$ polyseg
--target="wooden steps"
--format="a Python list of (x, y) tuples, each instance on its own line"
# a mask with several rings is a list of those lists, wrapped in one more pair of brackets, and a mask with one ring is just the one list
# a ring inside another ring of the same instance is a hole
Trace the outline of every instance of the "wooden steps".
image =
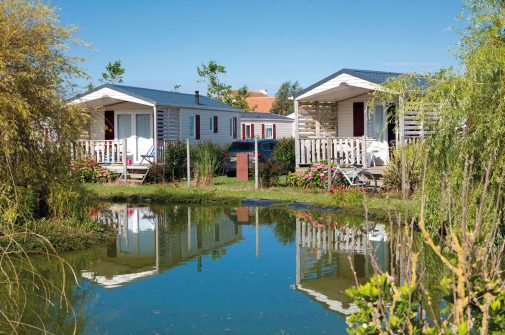
[[(127, 183), (138, 184), (143, 184), (149, 171), (150, 167), (151, 166), (145, 165), (133, 165), (131, 166), (127, 166), (127, 176), (126, 181)], [(124, 179), (124, 174), (122, 177), (123, 181)]]

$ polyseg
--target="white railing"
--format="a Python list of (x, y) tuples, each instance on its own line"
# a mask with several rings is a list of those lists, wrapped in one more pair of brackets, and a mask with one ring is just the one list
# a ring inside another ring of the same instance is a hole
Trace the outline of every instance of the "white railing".
[(123, 164), (126, 162), (127, 144), (126, 140), (79, 140), (79, 147), (76, 151), (76, 156), (84, 156), (89, 157), (95, 161), (100, 164)]
[[(356, 165), (367, 166), (366, 140), (365, 137), (322, 137), (318, 138), (300, 138), (296, 140), (296, 158), (297, 166), (306, 166), (314, 163), (326, 161), (329, 159), (336, 160), (343, 165)], [(329, 153), (328, 146), (330, 144), (330, 151)], [(327, 156), (330, 152), (330, 157)]]

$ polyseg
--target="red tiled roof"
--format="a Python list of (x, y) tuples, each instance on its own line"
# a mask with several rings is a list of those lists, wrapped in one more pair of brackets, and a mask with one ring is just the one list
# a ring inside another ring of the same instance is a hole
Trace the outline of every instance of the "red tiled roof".
[(254, 96), (250, 96), (246, 98), (247, 105), (248, 104), (251, 109), (255, 107), (257, 107), (253, 110), (256, 112), (269, 113), (271, 110), (275, 97), (267, 96), (256, 97)]

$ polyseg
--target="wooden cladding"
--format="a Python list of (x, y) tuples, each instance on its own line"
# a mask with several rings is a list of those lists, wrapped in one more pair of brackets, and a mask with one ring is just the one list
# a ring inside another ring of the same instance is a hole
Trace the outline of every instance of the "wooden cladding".
[(338, 118), (337, 114), (338, 110), (338, 102), (316, 102), (299, 102), (299, 117), (298, 121), (299, 125), (299, 135), (301, 138), (325, 136), (336, 136), (338, 127)]

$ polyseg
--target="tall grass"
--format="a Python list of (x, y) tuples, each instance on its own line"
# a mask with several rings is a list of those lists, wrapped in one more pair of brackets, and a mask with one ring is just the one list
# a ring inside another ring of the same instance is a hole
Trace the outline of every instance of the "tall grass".
[(202, 186), (213, 185), (213, 177), (221, 171), (224, 157), (225, 148), (223, 146), (209, 142), (205, 142), (196, 145), (191, 148), (191, 162), (193, 174), (197, 184)]

